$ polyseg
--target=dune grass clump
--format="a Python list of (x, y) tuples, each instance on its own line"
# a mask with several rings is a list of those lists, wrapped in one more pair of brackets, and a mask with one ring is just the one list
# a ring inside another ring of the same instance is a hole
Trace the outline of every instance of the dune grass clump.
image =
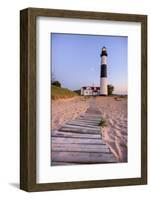
[(107, 126), (107, 124), (106, 120), (102, 119), (101, 119), (99, 123), (99, 126), (102, 128)]
[(75, 96), (79, 96), (78, 95), (77, 93), (70, 90), (66, 88), (62, 88), (52, 85), (51, 88), (51, 97), (53, 100), (62, 99), (71, 98)]

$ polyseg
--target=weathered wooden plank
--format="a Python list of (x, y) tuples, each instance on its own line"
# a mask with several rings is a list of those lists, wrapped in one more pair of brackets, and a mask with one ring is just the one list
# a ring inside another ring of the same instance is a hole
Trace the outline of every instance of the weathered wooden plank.
[(79, 118), (80, 120), (80, 118), (85, 119), (100, 120), (102, 119), (102, 117), (98, 118), (100, 117), (96, 118), (92, 117), (94, 116), (79, 116), (77, 119)]
[(93, 117), (84, 117), (80, 116), (78, 119), (88, 120), (89, 121), (96, 122), (100, 122), (101, 120), (101, 118), (94, 119)]
[(92, 121), (88, 120), (80, 119), (76, 119), (68, 122), (71, 123), (82, 123), (94, 126), (98, 126), (99, 124), (99, 122)]
[(88, 119), (97, 120), (101, 120), (101, 117), (97, 117), (89, 116), (81, 116), (78, 118)]
[(101, 118), (101, 115), (100, 114), (96, 115), (98, 114), (92, 114), (86, 113), (80, 116), (87, 117), (100, 118)]
[(55, 131), (53, 132), (52, 132), (51, 136), (60, 137), (61, 136), (62, 137), (66, 137), (81, 138), (101, 138), (101, 134), (97, 133), (99, 134), (88, 134), (84, 133), (86, 134), (80, 133), (67, 132)]
[(90, 128), (92, 127), (88, 127), (82, 126), (84, 127), (80, 126), (76, 125), (78, 126), (75, 125), (70, 125), (66, 124), (62, 127), (65, 128), (63, 127), (72, 128), (84, 130), (89, 130), (100, 131), (100, 127)]
[[(97, 112), (98, 110), (96, 107), (95, 108), (93, 107), (93, 109), (90, 109), (88, 108), (88, 110), (85, 113), (82, 113), (83, 115), (90, 115), (91, 113), (92, 115), (99, 115), (100, 116), (101, 115), (100, 112)], [(90, 112), (90, 111), (93, 111), (93, 112)], [(88, 112), (89, 111), (89, 112)]]
[(66, 144), (62, 144), (52, 143), (51, 149), (53, 150), (51, 151), (59, 151), (64, 152), (62, 151), (69, 152), (93, 152), (108, 153), (110, 152), (108, 147), (105, 145), (95, 145), (97, 144), (93, 145), (91, 144), (92, 145), (86, 144), (70, 144), (72, 145)]
[(94, 139), (80, 138), (69, 138), (55, 137), (51, 137), (52, 145), (53, 143), (57, 143), (64, 144), (62, 143), (73, 144), (103, 144), (105, 145), (104, 141), (102, 139), (98, 139), (92, 138)]
[(67, 123), (66, 124), (66, 125), (77, 126), (89, 128), (95, 128), (93, 129), (97, 128), (98, 130), (99, 126), (95, 125), (96, 126), (92, 125), (89, 125), (85, 123), (81, 123), (71, 122), (73, 123), (69, 122)]
[(64, 166), (69, 165), (77, 165), (77, 163), (75, 163), (69, 162), (71, 163), (67, 162), (69, 163), (65, 162), (51, 162), (51, 166), (61, 166), (59, 165), (63, 166), (64, 164)]
[(94, 130), (82, 129), (78, 128), (80, 129), (68, 127), (63, 127), (59, 129), (59, 131), (66, 132), (82, 133), (85, 134), (83, 133), (92, 134), (100, 134), (101, 132), (101, 130)]
[(96, 114), (95, 112), (91, 113), (89, 112), (86, 112), (80, 116), (88, 116), (101, 117), (100, 113)]
[[(83, 125), (96, 126), (99, 128), (99, 126), (100, 128), (99, 123), (96, 123), (85, 121), (76, 120), (75, 123), (76, 123), (78, 124), (78, 123), (82, 125), (83, 123)], [(73, 123), (75, 122), (71, 122), (72, 123)], [(69, 123), (70, 123), (70, 122), (69, 122)]]
[(80, 152), (58, 152), (52, 151), (51, 156), (52, 163), (53, 162), (58, 162), (56, 161), (62, 162), (66, 162), (83, 163), (111, 163), (116, 162), (116, 160), (114, 156), (112, 155), (114, 154), (108, 153), (96, 153), (88, 152), (90, 153)]

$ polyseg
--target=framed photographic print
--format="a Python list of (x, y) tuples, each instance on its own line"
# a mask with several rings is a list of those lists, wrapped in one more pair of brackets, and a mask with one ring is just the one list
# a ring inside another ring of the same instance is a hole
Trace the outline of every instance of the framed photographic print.
[(28, 8), (20, 11), (20, 188), (26, 191), (38, 191), (104, 187), (147, 184), (147, 15), (141, 15), (64, 10), (45, 9), (35, 8)]

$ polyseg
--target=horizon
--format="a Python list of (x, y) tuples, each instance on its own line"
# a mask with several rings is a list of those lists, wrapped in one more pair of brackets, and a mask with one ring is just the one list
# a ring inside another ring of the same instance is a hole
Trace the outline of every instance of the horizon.
[(105, 46), (108, 54), (107, 59), (107, 74), (108, 84), (114, 85), (114, 90), (113, 94), (127, 95), (127, 73), (128, 69), (127, 64), (127, 36), (109, 36), (95, 35), (75, 34), (55, 33), (51, 33), (50, 37), (51, 41), (51, 57), (52, 55), (51, 63), (51, 67), (52, 73), (56, 80), (60, 82), (63, 88), (67, 88), (73, 91), (76, 90), (80, 90), (84, 86), (100, 86), (100, 71), (101, 59), (100, 54), (103, 46)]

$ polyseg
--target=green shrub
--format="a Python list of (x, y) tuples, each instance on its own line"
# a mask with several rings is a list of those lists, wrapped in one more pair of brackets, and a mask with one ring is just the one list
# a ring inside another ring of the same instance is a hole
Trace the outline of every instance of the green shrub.
[(59, 81), (55, 81), (51, 83), (53, 84), (51, 85), (57, 86), (55, 87), (60, 87), (61, 89), (61, 83)]
[(107, 85), (108, 93), (108, 95), (112, 95), (114, 90), (114, 86), (112, 85)]

